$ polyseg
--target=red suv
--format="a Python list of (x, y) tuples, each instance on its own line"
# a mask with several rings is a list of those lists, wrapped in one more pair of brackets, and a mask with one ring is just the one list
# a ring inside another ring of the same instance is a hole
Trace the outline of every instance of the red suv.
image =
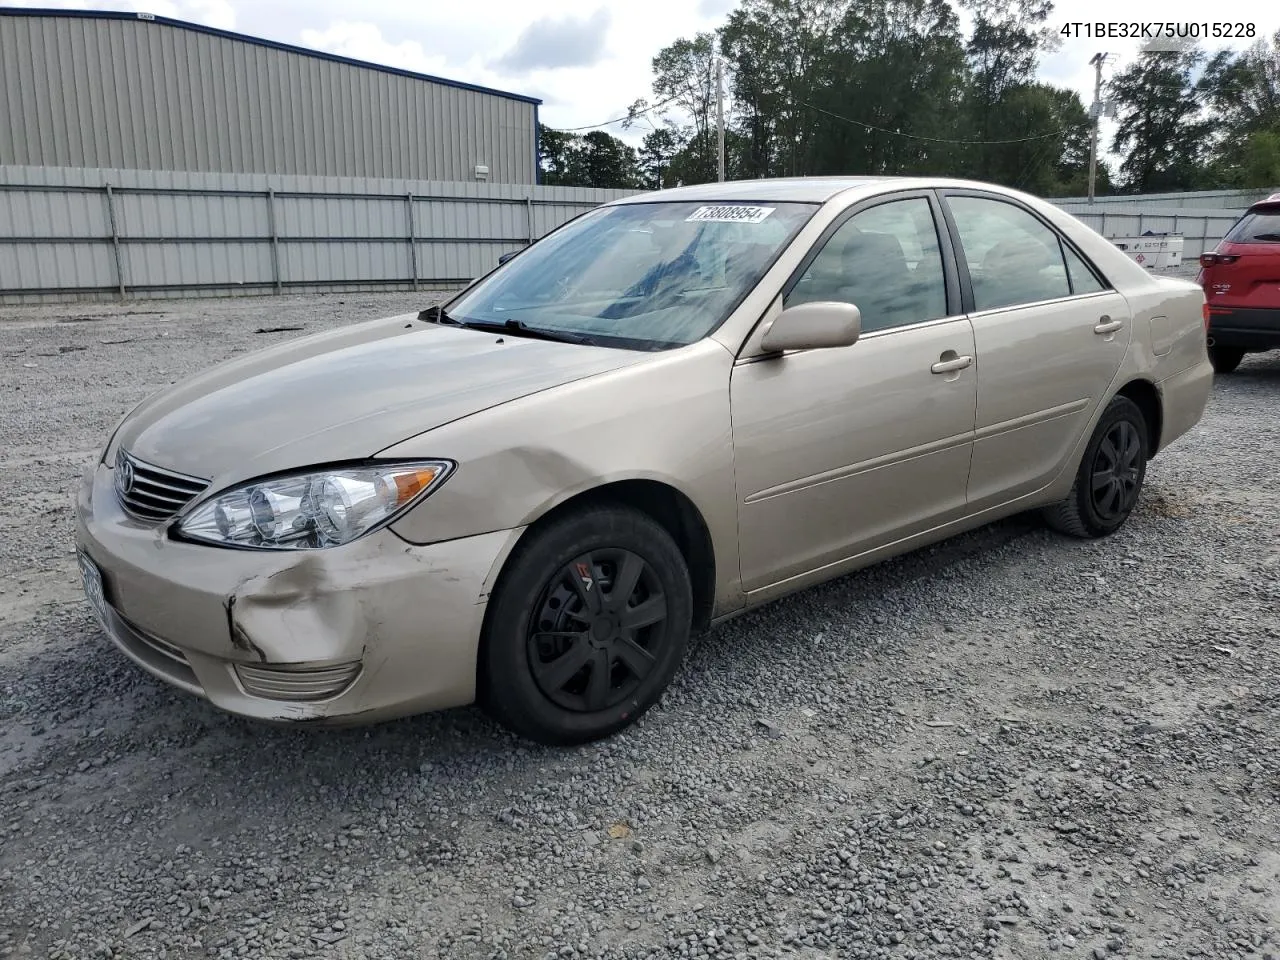
[(1208, 351), (1214, 370), (1224, 374), (1234, 371), (1246, 353), (1280, 348), (1280, 192), (1251, 206), (1231, 228), (1212, 253), (1201, 254), (1197, 281), (1205, 291), (1208, 314)]

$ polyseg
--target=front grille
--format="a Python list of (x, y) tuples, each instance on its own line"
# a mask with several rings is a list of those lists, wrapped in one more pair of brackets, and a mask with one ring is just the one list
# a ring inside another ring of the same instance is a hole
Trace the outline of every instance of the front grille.
[(282, 701), (314, 701), (328, 699), (349, 687), (359, 672), (361, 664), (357, 662), (318, 667), (284, 664), (274, 665), (237, 663), (235, 669), (245, 693), (261, 698)]
[(157, 522), (166, 520), (173, 516), (207, 488), (209, 481), (167, 470), (139, 460), (120, 450), (117, 454), (115, 468), (115, 488), (119, 499), (126, 512), (139, 519)]

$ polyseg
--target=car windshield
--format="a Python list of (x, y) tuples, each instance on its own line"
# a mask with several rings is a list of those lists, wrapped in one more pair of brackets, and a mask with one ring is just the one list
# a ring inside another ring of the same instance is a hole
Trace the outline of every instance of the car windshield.
[(715, 329), (744, 298), (778, 254), (817, 209), (816, 203), (745, 203), (659, 202), (626, 204), (595, 209), (540, 240), (448, 305), (448, 318), (466, 324), (521, 326), (530, 330), (576, 335), (597, 344), (643, 349), (662, 349), (694, 343)]
[(1280, 242), (1280, 209), (1271, 208), (1264, 209), (1248, 213), (1237, 222), (1224, 238), (1229, 242), (1245, 243), (1252, 242)]

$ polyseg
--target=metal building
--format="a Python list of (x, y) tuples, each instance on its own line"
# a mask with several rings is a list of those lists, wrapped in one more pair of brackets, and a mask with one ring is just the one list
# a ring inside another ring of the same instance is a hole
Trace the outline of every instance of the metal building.
[(9, 8), (0, 8), (0, 166), (103, 168), (240, 174), (253, 173), (528, 184), (537, 180), (536, 138), (538, 99), (372, 64), (148, 14)]

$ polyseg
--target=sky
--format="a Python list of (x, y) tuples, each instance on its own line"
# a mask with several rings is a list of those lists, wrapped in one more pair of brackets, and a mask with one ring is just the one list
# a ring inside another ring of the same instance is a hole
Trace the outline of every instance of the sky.
[[(407, 2), (403, 0), (135, 0), (0, 0), (0, 5), (107, 9), (148, 12), (356, 58), (542, 98), (541, 120), (549, 126), (566, 129), (599, 124), (624, 115), (632, 101), (651, 96), (651, 59), (661, 48), (678, 38), (717, 28), (736, 0), (485, 0), (481, 2)], [(1086, 105), (1092, 100), (1094, 70), (1087, 61), (1098, 51), (1116, 55), (1103, 77), (1124, 66), (1137, 54), (1137, 41), (1059, 37), (1059, 48), (1042, 58), (1040, 79), (1078, 91)], [(1268, 37), (1280, 28), (1280, 4), (1269, 0), (1238, 0), (1220, 7), (1190, 0), (1164, 0), (1159, 4), (1128, 5), (1126, 19), (1203, 23), (1210, 16), (1256, 25), (1257, 37)], [(1069, 23), (1116, 20), (1120, 5), (1110, 0), (1059, 0), (1048, 24), (1056, 30)], [(636, 144), (649, 128), (642, 123), (628, 131), (617, 124), (601, 128)], [(1250, 40), (1213, 41), (1209, 46), (1245, 47)], [(1114, 123), (1103, 121), (1103, 142), (1108, 144)]]

